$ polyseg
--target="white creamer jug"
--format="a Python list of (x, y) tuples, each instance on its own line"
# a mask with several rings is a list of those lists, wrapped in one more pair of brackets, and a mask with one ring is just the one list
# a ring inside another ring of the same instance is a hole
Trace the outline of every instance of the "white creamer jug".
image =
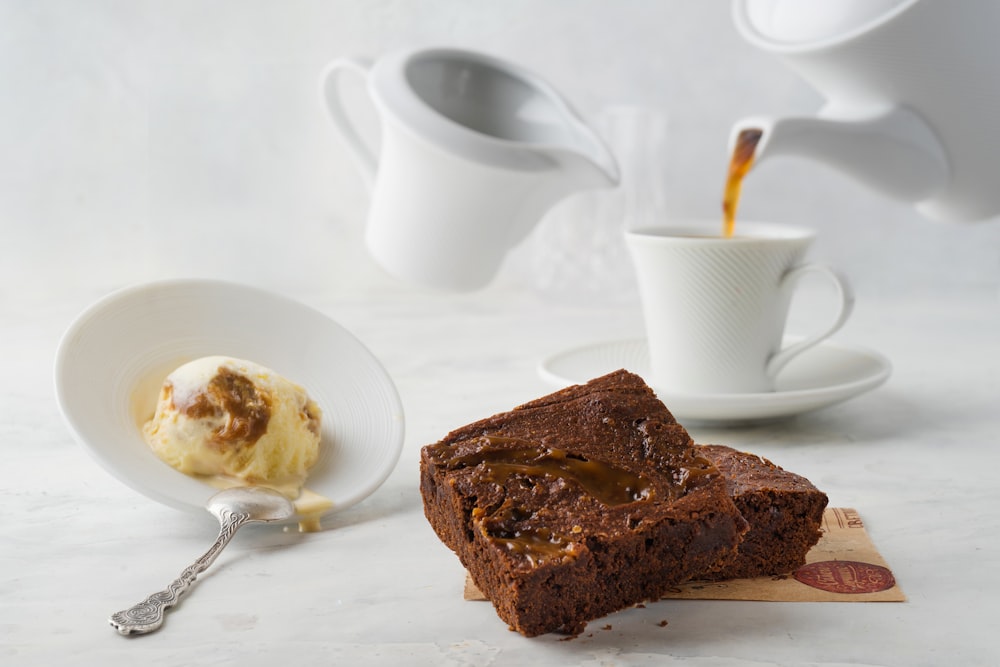
[[(374, 258), (392, 275), (425, 286), (461, 291), (477, 289), (491, 281), (508, 250), (520, 242), (553, 204), (577, 190), (616, 185), (619, 171), (610, 152), (551, 86), (519, 67), (487, 55), (450, 48), (433, 48), (391, 52), (372, 62), (354, 58), (339, 59), (330, 64), (322, 76), (322, 92), (329, 115), (373, 189), (365, 241)], [(380, 120), (381, 146), (376, 155), (348, 117), (339, 87), (340, 74), (352, 72), (362, 75)]]
[(834, 167), (882, 193), (911, 203), (927, 218), (946, 221), (978, 221), (1000, 214), (1000, 194), (995, 175), (1000, 163), (1000, 74), (996, 71), (1000, 50), (1000, 3), (995, 0), (816, 0), (733, 0), (733, 17), (738, 30), (752, 45), (776, 55), (825, 96), (827, 103), (815, 117), (750, 118), (739, 121), (732, 130), (732, 144), (743, 130), (754, 128), (764, 131), (754, 153), (754, 165), (773, 156), (785, 154), (812, 158)]

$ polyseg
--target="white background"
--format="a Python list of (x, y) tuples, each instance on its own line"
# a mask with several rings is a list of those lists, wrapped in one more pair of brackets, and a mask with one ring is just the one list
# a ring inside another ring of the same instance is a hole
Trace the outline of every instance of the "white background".
[[(273, 665), (277, 664), (472, 665), (913, 665), (1000, 665), (994, 620), (1000, 613), (1000, 532), (997, 431), (1000, 224), (948, 225), (921, 220), (907, 205), (885, 200), (814, 162), (774, 160), (747, 179), (743, 215), (811, 225), (821, 235), (813, 254), (842, 266), (858, 288), (858, 306), (837, 340), (883, 352), (894, 364), (889, 382), (864, 396), (796, 419), (733, 428), (691, 427), (697, 442), (719, 442), (760, 454), (811, 479), (838, 507), (856, 507), (907, 596), (908, 603), (796, 605), (707, 601), (660, 602), (597, 621), (575, 642), (552, 635), (529, 641), (508, 630), (488, 605), (462, 601), (463, 569), (424, 521), (417, 483), (419, 449), (458, 426), (552, 391), (536, 372), (538, 361), (572, 347), (638, 336), (643, 328), (638, 304), (594, 299), (561, 305), (539, 292), (535, 273), (559, 248), (543, 246), (551, 216), (511, 257), (492, 286), (468, 295), (437, 294), (400, 285), (382, 273), (363, 250), (362, 233), (368, 200), (362, 180), (323, 114), (317, 80), (330, 59), (423, 44), (466, 46), (514, 60), (546, 77), (589, 119), (614, 103), (654, 107), (670, 118), (661, 188), (668, 216), (717, 216), (730, 126), (746, 114), (812, 113), (823, 101), (780, 63), (746, 45), (734, 31), (725, 0), (0, 0), (0, 454), (0, 661), (5, 665)], [(106, 474), (71, 436), (52, 395), (52, 366), (60, 336), (81, 310), (109, 290), (150, 279), (180, 276), (226, 277), (284, 292), (316, 307), (357, 335), (384, 364), (399, 389), (406, 413), (406, 441), (399, 464), (378, 492), (313, 535), (246, 529), (156, 634), (132, 642), (107, 627), (107, 615), (166, 583), (214, 539), (214, 526), (155, 502)], [(804, 300), (806, 316), (823, 304)]]
[[(661, 193), (669, 216), (717, 216), (730, 125), (745, 115), (807, 113), (820, 107), (821, 97), (771, 56), (758, 52), (735, 34), (728, 2), (693, 0), (311, 0), (267, 1), (1, 0), (0, 13), (0, 296), (4, 301), (78, 291), (82, 303), (107, 290), (148, 279), (179, 276), (232, 278), (288, 292), (373, 290), (388, 279), (363, 251), (362, 231), (369, 198), (358, 173), (326, 119), (318, 99), (317, 80), (326, 62), (343, 55), (375, 56), (387, 50), (414, 45), (453, 45), (482, 50), (517, 62), (548, 78), (588, 120), (611, 104), (635, 104), (657, 109), (669, 118)], [(924, 221), (907, 205), (882, 198), (816, 162), (777, 158), (750, 175), (744, 190), (743, 217), (809, 224), (821, 233), (813, 255), (840, 265), (853, 279), (860, 298), (901, 292), (991, 286), (1000, 284), (1000, 224), (954, 225)], [(536, 235), (513, 253), (494, 285), (532, 284), (532, 267), (541, 252)]]

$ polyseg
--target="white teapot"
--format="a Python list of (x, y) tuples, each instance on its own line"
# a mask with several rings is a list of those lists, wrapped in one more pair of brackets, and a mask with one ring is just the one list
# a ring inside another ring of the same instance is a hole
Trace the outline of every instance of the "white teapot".
[(995, 0), (812, 0), (733, 0), (733, 19), (738, 30), (751, 44), (776, 55), (826, 97), (827, 103), (815, 117), (747, 118), (734, 124), (731, 145), (744, 129), (763, 130), (753, 158), (755, 165), (774, 156), (785, 154), (812, 158), (830, 165), (885, 194), (914, 204), (919, 212), (930, 219), (946, 221), (978, 221), (1000, 214), (1000, 191), (996, 176), (1000, 161), (1000, 3)]
[[(366, 230), (366, 242), (371, 255), (391, 274), (420, 285), (463, 292), (481, 287), (492, 279), (507, 251), (521, 241), (553, 204), (577, 190), (616, 185), (619, 176), (615, 160), (601, 140), (583, 123), (551, 86), (519, 67), (487, 55), (450, 48), (392, 51), (373, 62), (348, 57), (330, 63), (322, 78), (322, 93), (329, 115), (373, 190)], [(350, 121), (342, 100), (338, 78), (347, 71), (363, 76), (381, 123), (381, 145), (377, 154)]]

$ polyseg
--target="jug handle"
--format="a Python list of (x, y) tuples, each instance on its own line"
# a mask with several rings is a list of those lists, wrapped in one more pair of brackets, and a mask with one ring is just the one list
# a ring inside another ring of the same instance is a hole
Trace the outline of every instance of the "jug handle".
[(359, 58), (341, 58), (329, 63), (321, 78), (321, 93), (327, 111), (331, 120), (359, 166), (368, 188), (372, 188), (377, 167), (377, 159), (375, 153), (362, 137), (346, 112), (338, 88), (341, 73), (350, 72), (358, 73), (367, 81), (372, 65), (370, 60)]

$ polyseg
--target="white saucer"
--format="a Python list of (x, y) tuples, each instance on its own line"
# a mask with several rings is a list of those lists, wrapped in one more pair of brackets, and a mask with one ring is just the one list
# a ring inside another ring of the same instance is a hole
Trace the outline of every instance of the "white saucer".
[(321, 452), (305, 487), (333, 501), (330, 513), (351, 506), (375, 491), (396, 466), (403, 444), (404, 422), (401, 402), (391, 378), (367, 348), (348, 331), (323, 314), (288, 298), (250, 287), (218, 281), (182, 280), (154, 283), (114, 292), (89, 308), (69, 327), (58, 348), (55, 370), (56, 393), (61, 412), (79, 440), (111, 474), (148, 497), (180, 509), (204, 511), (206, 501), (218, 489), (179, 472), (157, 458), (143, 440), (141, 426), (153, 413), (161, 383), (167, 374), (182, 363), (202, 356), (221, 355), (253, 360), (304, 386), (323, 411)]
[[(746, 423), (789, 417), (832, 405), (859, 395), (884, 383), (891, 374), (891, 364), (884, 356), (868, 349), (829, 341), (825, 341), (793, 359), (779, 375), (776, 391), (765, 393), (727, 394), (681, 394), (658, 389), (650, 383), (678, 421), (721, 424)], [(649, 370), (648, 349), (645, 340), (625, 340), (587, 345), (557, 354), (541, 362), (539, 372), (543, 379), (559, 387), (582, 383), (622, 367), (646, 378)]]

